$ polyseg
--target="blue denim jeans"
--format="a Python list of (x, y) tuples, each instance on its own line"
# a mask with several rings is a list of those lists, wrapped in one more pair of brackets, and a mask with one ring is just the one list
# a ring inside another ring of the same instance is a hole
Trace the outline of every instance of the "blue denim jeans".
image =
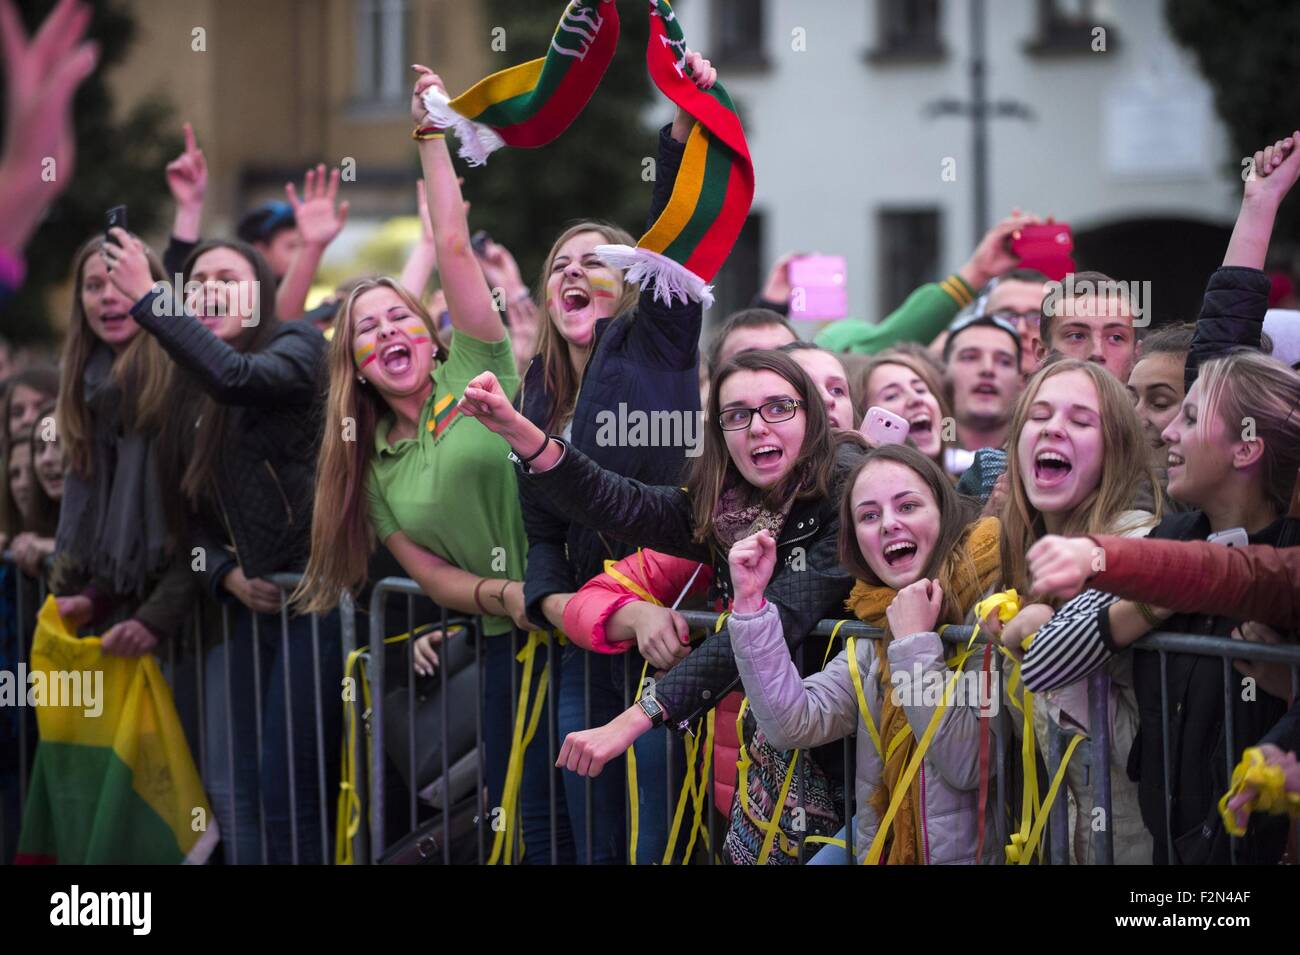
[[(565, 789), (554, 764), (561, 739), (557, 736), (556, 679), (559, 669), (559, 645), (549, 644), (556, 658), (536, 734), (526, 750), (519, 796), (524, 864), (575, 863), (574, 841), (565, 804)], [(514, 658), (526, 645), (528, 636), (516, 630), (508, 634), (482, 637), (483, 697), (484, 714), (482, 723), (485, 779), (488, 791), (489, 811), (501, 804), (513, 734), (516, 707), (525, 667)], [(538, 682), (549, 658), (546, 644), (535, 650), (529, 694), (530, 701), (535, 698)], [(556, 845), (551, 842), (551, 814), (552, 792), (555, 800)], [(531, 716), (531, 703), (525, 721)]]
[[(633, 699), (644, 661), (634, 649), (619, 655), (592, 653), (571, 644), (564, 648), (560, 690), (559, 719), (560, 743), (570, 733), (601, 726), (626, 709), (626, 700)], [(565, 796), (578, 862), (599, 864), (625, 864), (628, 852), (626, 758), (620, 757), (607, 763), (600, 775), (590, 780), (592, 799), (591, 842), (588, 848), (586, 817), (587, 779), (567, 770), (563, 772)], [(633, 746), (637, 761), (638, 827), (637, 865), (662, 861), (678, 793), (684, 776), (684, 753), (675, 733), (663, 730), (643, 734)], [(679, 858), (683, 851), (693, 816), (685, 814), (674, 855)], [(590, 704), (583, 700), (588, 671), (590, 675)], [(672, 769), (670, 785), (668, 748), (672, 747)]]
[(336, 806), (340, 741), (342, 658), (338, 613), (320, 616), (315, 650), (310, 617), (289, 617), (287, 635), (282, 633), (280, 615), (254, 614), (241, 605), (232, 605), (228, 640), (219, 640), (207, 651), (205, 672), (206, 758), (204, 781), (218, 821), (228, 863), (255, 864), (265, 862), (315, 864), (331, 862), (332, 807)]

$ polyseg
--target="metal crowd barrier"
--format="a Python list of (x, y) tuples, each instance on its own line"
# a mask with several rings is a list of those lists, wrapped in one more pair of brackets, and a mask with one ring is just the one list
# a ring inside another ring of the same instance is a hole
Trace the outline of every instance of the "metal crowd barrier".
[[(363, 822), (350, 840), (353, 859), (371, 863), (382, 862), (394, 846), (413, 841), (417, 859), (453, 863), (453, 758), (449, 750), (448, 666), (439, 666), (441, 775), (422, 800), (417, 774), (419, 740), (416, 724), (416, 681), (409, 639), (416, 629), (416, 600), (424, 596), (415, 581), (391, 576), (374, 583), (368, 607), (369, 709), (361, 714), (366, 731), (358, 731), (352, 756), (357, 767), (369, 766), (368, 782), (356, 784)], [(211, 730), (205, 717), (206, 655), (216, 639), (231, 640), (231, 609), (204, 598), (196, 604), (191, 632), (160, 649), (164, 671), (172, 685), (201, 773), (207, 772)], [(1170, 776), (1166, 662), (1170, 652), (1217, 656), (1223, 660), (1228, 774), (1233, 770), (1232, 658), (1290, 665), (1293, 698), (1300, 683), (1300, 647), (1248, 644), (1228, 639), (1161, 632), (1149, 635), (1135, 645), (1137, 651), (1160, 654), (1166, 784)], [(326, 684), (320, 664), (320, 618), (311, 617), (316, 769), (314, 792), (299, 792), (293, 772), (289, 772), (290, 862), (299, 862), (298, 814), (313, 800), (320, 811), (320, 858), (330, 862), (340, 781), (327, 778), (322, 706), (325, 693), (339, 693), (337, 684)], [(387, 671), (385, 647), (394, 640), (387, 602), (394, 594), (405, 598), (406, 766), (405, 806), (392, 803), (392, 765), (387, 751), (384, 701), (394, 679)], [(1108, 678), (1100, 671), (1089, 678), (1093, 805), (1102, 809), (1107, 824), (1091, 835), (1096, 864), (1112, 863)], [(444, 633), (459, 625), (473, 642), (478, 691), (475, 700), (475, 793), (481, 808), (474, 818), (476, 862), (488, 861), (494, 808), (482, 805), (485, 774), (483, 754), (483, 645), (484, 639), (477, 619), (440, 610), (422, 624), (440, 627)], [(6, 552), (19, 662), (28, 662), (36, 612), (46, 596), (45, 584), (22, 575)], [(1007, 844), (1008, 740), (1013, 740), (1006, 708), (999, 706), (995, 769), (998, 812), (994, 813), (997, 838)], [(855, 620), (841, 624), (833, 648), (822, 642), (831, 637), (838, 620), (821, 621), (798, 652), (839, 652), (849, 637), (879, 639), (880, 632)], [(1069, 863), (1068, 798), (1062, 791), (1050, 812), (1046, 860), (1055, 865)], [(263, 634), (256, 623), (252, 632), (255, 744), (259, 767), (265, 746), (261, 656)], [(18, 812), (27, 798), (28, 751), (36, 731), (27, 707), (17, 708)], [(847, 853), (854, 857), (854, 754), (852, 737), (843, 741)], [(338, 610), (341, 659), (358, 650), (356, 608), (346, 594)], [(713, 865), (721, 855), (711, 773), (706, 782), (707, 848), (699, 862)], [(545, 731), (532, 745), (545, 745), (549, 765), (554, 765), (561, 741), (557, 737), (555, 692), (545, 702)], [(558, 861), (560, 770), (549, 773), (550, 861)], [(674, 783), (674, 734), (664, 730), (667, 810), (671, 818), (679, 794)], [(293, 686), (285, 667), (286, 750), (290, 767), (294, 763)], [(593, 860), (594, 805), (590, 780), (586, 780), (585, 818), (586, 863)], [(590, 673), (593, 654), (584, 654), (584, 714), (587, 726), (593, 724)], [(232, 722), (225, 727), (225, 770), (234, 780), (237, 750)], [(638, 683), (628, 654), (623, 655), (624, 704), (630, 706)], [(269, 861), (265, 807), (259, 798), (258, 812), (259, 862)], [(692, 630), (714, 630), (716, 613), (682, 612)], [(227, 721), (231, 721), (235, 705), (227, 653), (223, 691)], [(1050, 778), (1060, 764), (1061, 746), (1055, 734), (1044, 757)], [(280, 610), (279, 652), (289, 654), (289, 613)], [(970, 627), (950, 627), (942, 634), (946, 643), (967, 643)], [(519, 704), (518, 667), (511, 667), (511, 726)], [(271, 579), (287, 594), (299, 583), (296, 575), (280, 574)], [(560, 664), (555, 641), (546, 644), (546, 661), (554, 674)], [(13, 847), (3, 843), (13, 824), (0, 828), (0, 859), (12, 855)], [(421, 805), (441, 813), (440, 825), (421, 818)], [(238, 831), (222, 834), (232, 848), (238, 841)], [(1164, 839), (1172, 853), (1172, 835), (1167, 824)], [(205, 617), (220, 617), (214, 633)], [(630, 822), (630, 799), (624, 806), (625, 825)], [(1166, 821), (1172, 795), (1166, 785)], [(814, 852), (809, 846), (802, 851), (803, 861)]]

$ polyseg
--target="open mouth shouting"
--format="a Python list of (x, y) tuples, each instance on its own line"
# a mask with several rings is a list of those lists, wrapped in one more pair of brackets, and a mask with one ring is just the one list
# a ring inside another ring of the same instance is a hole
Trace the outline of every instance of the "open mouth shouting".
[(1000, 392), (996, 385), (990, 382), (980, 382), (971, 389), (971, 394), (996, 399), (1000, 397)]
[(910, 569), (918, 552), (918, 544), (914, 541), (903, 538), (886, 544), (883, 550), (883, 558), (890, 568), (902, 572)]
[(401, 375), (410, 370), (412, 362), (411, 348), (405, 342), (396, 342), (379, 348), (379, 361), (384, 370), (389, 374), (395, 376)]
[(1045, 449), (1038, 451), (1034, 459), (1033, 473), (1035, 484), (1040, 488), (1052, 488), (1063, 484), (1069, 477), (1073, 469), (1073, 463), (1065, 454), (1052, 450)]
[(750, 451), (750, 459), (756, 471), (760, 473), (770, 473), (780, 469), (784, 456), (784, 451), (777, 444), (766, 443), (757, 446)]
[(561, 304), (563, 311), (567, 314), (579, 312), (587, 308), (591, 303), (591, 295), (585, 290), (575, 286), (563, 291), (561, 295)]

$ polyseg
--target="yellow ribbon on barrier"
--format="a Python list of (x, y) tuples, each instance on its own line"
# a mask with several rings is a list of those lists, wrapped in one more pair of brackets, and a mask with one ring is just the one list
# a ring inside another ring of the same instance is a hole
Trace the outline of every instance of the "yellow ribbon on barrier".
[(1232, 836), (1241, 837), (1246, 834), (1246, 827), (1237, 825), (1236, 813), (1228, 808), (1229, 801), (1249, 786), (1256, 790), (1256, 795), (1244, 805), (1247, 816), (1255, 812), (1264, 812), (1275, 815), (1288, 814), (1294, 817), (1300, 817), (1300, 793), (1286, 791), (1284, 770), (1279, 766), (1268, 763), (1261, 749), (1257, 747), (1250, 747), (1244, 751), (1241, 761), (1234, 770), (1229, 790), (1219, 799), (1219, 810), (1227, 830)]
[(535, 735), (548, 689), (550, 662), (539, 674), (536, 692), (530, 703), (530, 693), (534, 660), (537, 648), (543, 643), (550, 643), (550, 631), (530, 631), (526, 645), (516, 656), (516, 661), (523, 663), (523, 670), (501, 809), (504, 826), (496, 832), (488, 864), (495, 865), (500, 861), (506, 865), (512, 865), (517, 851), (521, 855), (524, 848), (518, 825), (518, 800), (526, 750)]

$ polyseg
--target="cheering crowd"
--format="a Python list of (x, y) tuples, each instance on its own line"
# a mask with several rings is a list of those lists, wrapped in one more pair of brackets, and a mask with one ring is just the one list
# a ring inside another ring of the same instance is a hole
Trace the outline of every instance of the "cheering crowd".
[[(474, 242), (446, 132), (430, 120), (429, 95), (447, 95), (437, 74), (418, 66), (411, 100), (423, 235), (400, 276), (357, 276), (311, 313), (303, 308), (323, 253), (347, 220), (336, 171), (309, 170), (302, 190), (244, 215), (235, 239), (201, 235), (207, 168), (194, 130), (165, 175), (177, 212), (163, 257), (122, 227), (89, 238), (69, 264), (75, 295), (59, 368), (27, 367), (4, 380), (2, 534), (20, 573), (46, 577), (64, 620), (122, 656), (160, 652), (201, 606), (225, 608), (230, 635), (207, 649), (202, 700), (209, 758), (200, 768), (231, 862), (257, 859), (260, 802), (273, 861), (318, 861), (329, 821), (306, 792), (338, 779), (340, 700), (312, 689), (340, 685), (339, 594), (363, 589), (386, 552), (439, 608), (481, 618), (483, 807), (514, 806), (518, 862), (684, 861), (689, 854), (672, 821), (679, 794), (704, 764), (726, 836), (712, 851), (731, 864), (1001, 863), (1016, 855), (996, 837), (998, 816), (1021, 824), (1020, 787), (999, 805), (991, 747), (1005, 749), (1023, 779), (1053, 746), (1065, 753), (1061, 798), (1070, 801), (1072, 863), (1094, 862), (1090, 674), (1109, 676), (1110, 826), (1117, 863), (1278, 862), (1287, 848), (1288, 818), (1258, 811), (1249, 785), (1220, 812), (1233, 764), (1251, 747), (1299, 793), (1300, 715), (1288, 666), (1133, 648), (1151, 630), (1285, 645), (1299, 629), (1300, 340), (1291, 317), (1264, 335), (1271, 283), (1263, 270), (1276, 212), (1300, 176), (1300, 130), (1256, 152), (1222, 267), (1209, 276), (1200, 316), (1165, 316), (1101, 273), (1077, 271), (1065, 286), (1020, 263), (1012, 240), (1044, 219), (1019, 209), (992, 227), (958, 271), (918, 290), (877, 323), (843, 319), (804, 342), (790, 322), (789, 257), (776, 263), (753, 306), (726, 317), (706, 343), (701, 300), (637, 285), (600, 247), (637, 244), (621, 226), (584, 219), (577, 195), (532, 290), (504, 246)], [(29, 44), (8, 0), (0, 0), (10, 92), (32, 108), (8, 111), (2, 170), (20, 169), (23, 150), (70, 148), (62, 123), (71, 91), (94, 65), (81, 5), (64, 0)], [(682, 106), (660, 133), (647, 223), (657, 223), (688, 167), (694, 115)], [(703, 413), (699, 447), (610, 439), (602, 415)], [(517, 741), (514, 687), (542, 678), (559, 753)], [(21, 285), (22, 215), (0, 215), (0, 286)], [(835, 652), (809, 636), (818, 621), (851, 617), (883, 631)], [(986, 675), (984, 698), (938, 700), (918, 690), (929, 676), (951, 686), (960, 672)], [(432, 673), (446, 649), (439, 631), (411, 641), (416, 672)], [(688, 52), (685, 74), (703, 92), (718, 82), (709, 60)], [(30, 207), (17, 174), (0, 178), (0, 206)], [(725, 613), (712, 633), (691, 632), (684, 607)], [(945, 643), (943, 628), (978, 624), (987, 641)], [(625, 810), (631, 786), (639, 809), (633, 850)], [(254, 632), (278, 633), (287, 600), (288, 638), (258, 642)], [(292, 593), (267, 579), (278, 572), (302, 575)], [(842, 740), (855, 736), (849, 779)]]

